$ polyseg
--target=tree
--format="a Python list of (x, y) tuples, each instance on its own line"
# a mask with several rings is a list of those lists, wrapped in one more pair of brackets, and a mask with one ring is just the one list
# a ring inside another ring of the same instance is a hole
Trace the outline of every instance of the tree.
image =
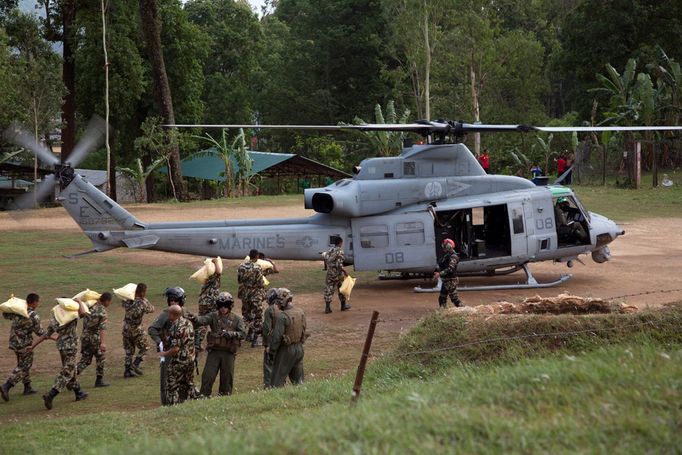
[(448, 3), (441, 0), (401, 0), (384, 2), (386, 13), (391, 25), (392, 56), (399, 63), (402, 73), (408, 75), (411, 83), (412, 94), (418, 118), (431, 120), (431, 77), (433, 57), (434, 53), (443, 40), (443, 31), (444, 23), (448, 18)]
[[(139, 7), (143, 33), (147, 47), (148, 55), (151, 62), (154, 97), (166, 124), (175, 124), (172, 96), (166, 70), (161, 44), (161, 25), (158, 7), (156, 0), (139, 0)], [(168, 160), (170, 177), (173, 184), (175, 195), (181, 200), (187, 200), (187, 196), (180, 164), (180, 154), (177, 142), (173, 140), (170, 144), (171, 149)]]
[[(150, 116), (141, 124), (142, 135), (135, 140), (134, 145), (139, 155), (148, 156), (152, 158), (152, 162), (145, 169), (144, 173), (135, 174), (139, 176), (145, 176), (143, 181), (145, 184), (153, 172), (160, 163), (156, 163), (160, 159), (167, 163), (169, 171), (169, 180), (173, 194), (173, 198), (177, 200), (177, 192), (174, 181), (170, 174), (170, 157), (173, 150), (178, 148), (178, 143), (180, 139), (177, 129), (172, 129), (164, 128), (163, 123), (164, 119), (156, 116)], [(149, 199), (149, 191), (145, 191), (145, 196)], [(142, 167), (142, 163), (140, 163), (140, 170)]]
[(135, 167), (130, 168), (122, 167), (117, 168), (118, 171), (127, 175), (134, 180), (135, 184), (133, 189), (136, 202), (142, 203), (147, 201), (146, 182), (149, 177), (159, 166), (167, 161), (165, 156), (161, 156), (152, 162), (153, 163), (145, 168), (144, 169), (142, 161), (139, 157), (135, 161)]
[[(645, 121), (652, 122), (655, 109), (655, 93), (650, 76), (645, 73), (637, 73), (637, 60), (633, 58), (628, 60), (622, 76), (611, 64), (606, 64), (606, 75), (600, 74), (595, 75), (602, 86), (591, 91), (607, 94), (609, 100), (609, 110), (603, 113), (605, 123), (629, 126)], [(635, 181), (636, 163), (633, 152), (627, 154), (626, 164), (628, 175), (628, 180), (626, 184), (633, 185)], [(632, 149), (634, 141), (634, 134), (626, 131), (625, 136), (628, 149)]]
[(204, 123), (251, 123), (255, 108), (254, 79), (257, 75), (258, 61), (262, 50), (262, 32), (260, 23), (248, 4), (229, 0), (193, 0), (186, 3), (185, 10), (192, 25), (206, 35), (206, 49), (200, 61), (205, 79), (204, 90), (200, 97), (206, 108), (203, 118)]
[[(199, 156), (216, 155), (220, 157), (223, 162), (224, 168), (225, 184), (224, 197), (241, 196), (246, 195), (251, 177), (252, 161), (248, 154), (244, 132), (241, 128), (239, 132), (233, 140), (229, 142), (229, 132), (224, 128), (221, 133), (221, 137), (217, 139), (207, 133), (205, 136), (194, 136), (197, 138), (210, 144), (212, 148), (208, 150), (197, 152), (192, 156)], [(233, 163), (237, 163), (238, 171), (235, 173)]]
[[(404, 133), (388, 131), (368, 131), (359, 133), (365, 138), (369, 140), (371, 147), (371, 152), (380, 156), (390, 156), (400, 154), (403, 148)], [(410, 111), (406, 109), (399, 119), (395, 109), (394, 101), (390, 100), (386, 107), (386, 117), (384, 117), (381, 105), (376, 103), (375, 110), (375, 123), (382, 124), (391, 124), (406, 123), (410, 113)], [(356, 125), (368, 124), (364, 120), (359, 117), (355, 117), (354, 122), (352, 122)]]

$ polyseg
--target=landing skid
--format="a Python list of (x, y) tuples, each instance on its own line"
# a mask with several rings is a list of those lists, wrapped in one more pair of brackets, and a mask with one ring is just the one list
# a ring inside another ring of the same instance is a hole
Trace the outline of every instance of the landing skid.
[[(534, 277), (526, 264), (523, 264), (521, 267), (526, 275), (526, 282), (522, 283), (501, 285), (479, 286), (466, 286), (458, 287), (458, 291), (475, 291), (498, 290), (521, 289), (526, 289), (547, 288), (555, 286), (567, 281), (573, 276), (570, 274), (562, 274), (557, 280), (545, 283), (539, 283)], [(439, 279), (438, 284), (432, 288), (423, 288), (420, 286), (414, 287), (414, 292), (421, 293), (427, 293), (440, 292), (442, 281)]]

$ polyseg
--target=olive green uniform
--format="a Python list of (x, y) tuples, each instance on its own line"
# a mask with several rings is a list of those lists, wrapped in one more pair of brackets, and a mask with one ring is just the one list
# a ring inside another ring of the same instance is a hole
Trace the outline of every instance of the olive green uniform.
[(278, 307), (274, 304), (268, 306), (264, 312), (262, 329), (263, 333), (264, 358), (263, 359), (263, 378), (264, 388), (270, 388), (272, 385), (272, 374), (274, 362), (274, 356), (269, 351), (270, 340), (274, 329), (276, 318), (279, 312)]
[[(168, 335), (172, 322), (169, 318), (168, 310), (166, 307), (148, 328), (148, 333), (157, 346), (157, 353), (159, 350), (159, 344), (163, 342), (164, 346), (164, 350), (170, 348)], [(168, 400), (167, 388), (168, 372), (168, 360), (160, 363), (160, 395), (162, 405), (169, 405)], [(183, 308), (183, 314), (185, 313)]]
[(280, 311), (275, 320), (275, 325), (271, 337), (269, 347), (271, 353), (274, 357), (274, 361), (271, 384), (272, 387), (283, 387), (288, 377), (293, 384), (302, 384), (304, 379), (303, 361), (304, 353), (304, 343), (306, 336), (306, 322), (305, 315), (302, 309), (290, 306), (289, 308)]
[(209, 326), (211, 331), (207, 334), (207, 349), (208, 353), (202, 374), (201, 389), (201, 395), (208, 397), (212, 392), (213, 385), (218, 374), (220, 371), (219, 395), (231, 395), (233, 388), (235, 357), (242, 340), (246, 335), (243, 319), (239, 316), (233, 313), (223, 316), (219, 310), (197, 317), (192, 321), (196, 327)]

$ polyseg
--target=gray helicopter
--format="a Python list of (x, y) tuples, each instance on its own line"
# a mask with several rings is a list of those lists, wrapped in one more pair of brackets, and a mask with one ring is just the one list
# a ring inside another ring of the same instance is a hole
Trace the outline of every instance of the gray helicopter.
[[(564, 262), (570, 267), (582, 255), (590, 253), (595, 262), (602, 263), (610, 259), (608, 244), (625, 233), (614, 221), (585, 209), (570, 188), (555, 185), (537, 186), (524, 178), (486, 174), (469, 149), (461, 142), (467, 132), (545, 132), (678, 130), (682, 127), (536, 127), (524, 125), (485, 125), (446, 121), (427, 121), (410, 124), (333, 126), (279, 125), (171, 125), (177, 127), (208, 128), (289, 128), (322, 130), (399, 131), (421, 134), (428, 144), (406, 147), (399, 157), (368, 158), (355, 167), (353, 178), (342, 179), (326, 187), (304, 190), (305, 207), (316, 213), (306, 218), (201, 221), (148, 223), (138, 219), (75, 172), (75, 168), (98, 143), (101, 121), (93, 121), (67, 162), (63, 164), (29, 134), (15, 127), (5, 133), (6, 138), (32, 151), (55, 170), (36, 190), (38, 196), (46, 196), (59, 184), (58, 200), (91, 241), (93, 248), (76, 256), (124, 247), (236, 259), (243, 259), (251, 249), (258, 249), (274, 259), (320, 261), (321, 255), (339, 237), (343, 239), (346, 259), (357, 270), (381, 271), (383, 278), (430, 277), (435, 269), (444, 237), (455, 240), (460, 258), (460, 275), (498, 275), (523, 270), (526, 276), (525, 283), (463, 289), (536, 288), (554, 286), (569, 279), (571, 275), (563, 275), (553, 282), (539, 283), (531, 274), (528, 263), (544, 261)], [(17, 208), (32, 205), (35, 196), (28, 194), (17, 201)]]

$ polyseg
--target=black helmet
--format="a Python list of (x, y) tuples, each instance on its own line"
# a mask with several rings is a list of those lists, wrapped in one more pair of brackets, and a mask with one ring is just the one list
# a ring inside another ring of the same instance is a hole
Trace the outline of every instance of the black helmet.
[(165, 290), (164, 294), (167, 298), (168, 305), (173, 301), (178, 303), (182, 307), (185, 303), (185, 292), (183, 288), (179, 287), (170, 287)]
[(218, 309), (224, 307), (228, 307), (226, 308), (232, 309), (234, 304), (234, 300), (232, 296), (229, 292), (221, 292), (218, 296), (216, 300), (216, 305)]

